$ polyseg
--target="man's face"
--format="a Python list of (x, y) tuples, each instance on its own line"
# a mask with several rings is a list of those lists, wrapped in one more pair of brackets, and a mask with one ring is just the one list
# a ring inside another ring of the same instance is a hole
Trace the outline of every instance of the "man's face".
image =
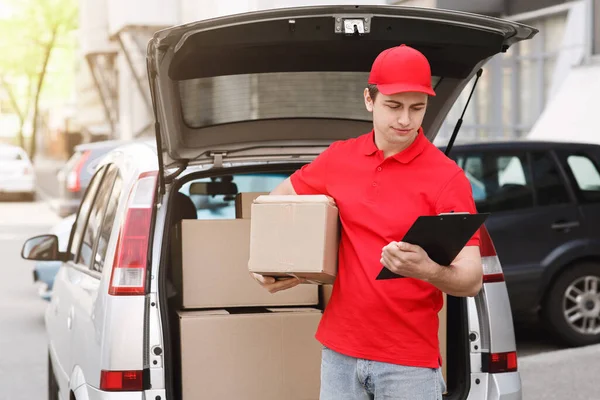
[(373, 113), (373, 122), (376, 136), (378, 141), (383, 141), (392, 146), (404, 144), (408, 142), (412, 142), (416, 136), (421, 125), (425, 114), (428, 98), (427, 94), (415, 92), (408, 92), (389, 95), (378, 93), (374, 102), (370, 96), (368, 90), (364, 92), (366, 109)]

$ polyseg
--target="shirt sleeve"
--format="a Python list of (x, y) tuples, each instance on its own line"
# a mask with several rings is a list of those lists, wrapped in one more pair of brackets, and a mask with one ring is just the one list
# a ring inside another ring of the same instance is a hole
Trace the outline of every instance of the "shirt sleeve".
[[(472, 214), (477, 213), (476, 206), (473, 197), (471, 183), (461, 169), (457, 174), (454, 175), (442, 190), (436, 202), (436, 214), (454, 212), (468, 212)], [(467, 243), (466, 246), (480, 246), (480, 232), (478, 230)]]
[(328, 186), (328, 177), (331, 175), (330, 166), (335, 147), (335, 142), (320, 154), (310, 163), (305, 165), (293, 173), (290, 177), (291, 182), (294, 189), (297, 194), (302, 195), (320, 194), (329, 195), (327, 188)]

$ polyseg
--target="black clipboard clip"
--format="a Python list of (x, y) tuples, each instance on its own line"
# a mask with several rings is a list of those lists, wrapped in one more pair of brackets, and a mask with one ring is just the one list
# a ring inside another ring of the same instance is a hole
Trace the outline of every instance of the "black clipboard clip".
[[(465, 213), (456, 213), (452, 212), (431, 216), (419, 216), (401, 241), (420, 246), (428, 255), (433, 261), (442, 266), (449, 266), (471, 238), (480, 228), (484, 223), (490, 214), (488, 213), (479, 213), (475, 214)], [(375, 280), (382, 280), (404, 278), (404, 276), (395, 273), (383, 266)]]

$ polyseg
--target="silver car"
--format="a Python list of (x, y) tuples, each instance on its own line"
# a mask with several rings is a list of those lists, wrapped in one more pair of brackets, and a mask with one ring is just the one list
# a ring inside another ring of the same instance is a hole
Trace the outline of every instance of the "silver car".
[[(149, 43), (147, 58), (156, 123), (156, 146), (140, 143), (114, 149), (99, 165), (82, 201), (66, 252), (59, 252), (56, 237), (47, 235), (29, 239), (22, 248), (25, 259), (62, 260), (46, 317), (49, 342), (49, 399), (182, 400), (182, 377), (176, 294), (179, 290), (173, 278), (173, 253), (179, 242), (172, 228), (182, 219), (235, 218), (235, 192), (267, 191), (322, 152), (333, 141), (357, 136), (373, 128), (361, 96), (374, 57), (385, 48), (404, 43), (420, 49), (431, 61), (437, 96), (431, 100), (423, 128), (432, 141), (453, 103), (469, 82), (490, 57), (535, 34), (534, 28), (484, 16), (439, 10), (383, 6), (325, 6), (263, 11), (202, 21), (157, 32)], [(501, 265), (486, 229), (482, 230), (482, 250), (485, 277), (482, 290), (476, 297), (447, 299), (447, 399), (522, 399), (511, 310)], [(213, 388), (199, 383), (193, 399), (207, 398), (206, 392)], [(204, 183), (193, 187), (216, 188), (202, 193), (190, 189), (195, 182)]]

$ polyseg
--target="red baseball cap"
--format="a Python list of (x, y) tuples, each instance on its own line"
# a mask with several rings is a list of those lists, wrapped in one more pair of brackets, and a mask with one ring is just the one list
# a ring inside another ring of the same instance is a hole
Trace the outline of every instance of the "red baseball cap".
[(420, 92), (425, 93), (431, 96), (436, 96), (431, 84), (431, 70), (430, 65), (426, 57), (419, 51), (403, 44), (402, 45), (384, 50), (377, 57), (373, 63), (369, 78), (368, 83), (376, 85), (379, 91), (385, 95), (389, 95), (404, 92)]

